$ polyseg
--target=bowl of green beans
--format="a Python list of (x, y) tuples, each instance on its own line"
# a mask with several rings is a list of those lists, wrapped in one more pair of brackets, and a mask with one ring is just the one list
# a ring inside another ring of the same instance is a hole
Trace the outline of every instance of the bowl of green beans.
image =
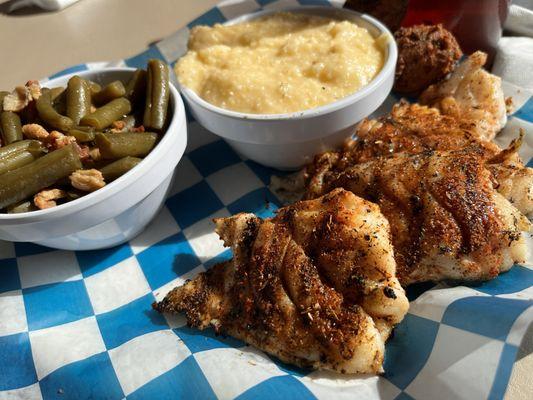
[(149, 60), (146, 69), (110, 68), (86, 71), (53, 79), (42, 84), (32, 80), (10, 92), (0, 92), (0, 240), (32, 242), (55, 248), (73, 250), (88, 250), (110, 247), (129, 240), (142, 231), (154, 217), (162, 206), (172, 182), (175, 168), (182, 156), (187, 142), (186, 118), (183, 103), (177, 91), (169, 80), (169, 66), (158, 60)]

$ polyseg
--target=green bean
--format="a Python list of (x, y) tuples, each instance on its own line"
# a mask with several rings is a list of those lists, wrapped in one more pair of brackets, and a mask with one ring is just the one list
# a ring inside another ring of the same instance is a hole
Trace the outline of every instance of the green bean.
[(67, 103), (66, 98), (66, 90), (62, 91), (64, 92), (59, 93), (55, 99), (53, 99), (52, 103), (53, 107), (56, 111), (58, 113), (65, 116), (67, 108), (66, 103)]
[(88, 85), (92, 95), (102, 90), (101, 85), (93, 81), (85, 79)]
[(131, 104), (126, 98), (119, 98), (113, 100), (99, 108), (93, 113), (86, 116), (81, 119), (80, 124), (91, 126), (98, 130), (102, 130), (110, 125), (115, 121), (121, 119), (125, 115), (131, 112)]
[(6, 91), (0, 91), (0, 112), (3, 111), (3, 103), (4, 97), (5, 97), (10, 93)]
[(73, 126), (73, 121), (69, 118), (60, 114), (53, 108), (52, 103), (50, 90), (45, 88), (42, 91), (41, 95), (37, 101), (36, 100), (36, 105), (39, 116), (43, 121), (51, 127), (63, 131), (67, 131)]
[(93, 141), (95, 137), (95, 133), (94, 130), (90, 131), (81, 130), (77, 128), (74, 128), (69, 130), (67, 134), (74, 137), (76, 141), (80, 143)]
[(154, 60), (148, 61), (147, 72), (147, 80), (146, 101), (143, 122), (144, 128), (161, 131), (165, 125), (170, 94), (169, 83), (169, 72), (167, 64), (159, 60)]
[(4, 159), (0, 160), (0, 175), (9, 171), (16, 169), (33, 162), (37, 158), (33, 154), (28, 151), (21, 151), (23, 152), (14, 153)]
[(65, 93), (65, 88), (63, 87), (53, 87), (55, 88), (50, 88), (50, 93), (52, 101), (55, 102), (58, 98), (60, 96)]
[(140, 158), (127, 156), (111, 163), (107, 165), (100, 170), (103, 175), (106, 182), (110, 182), (118, 178), (139, 164), (143, 160)]
[(35, 156), (39, 156), (45, 152), (45, 149), (41, 142), (37, 140), (22, 140), (0, 148), (0, 164), (5, 159), (10, 157), (14, 154), (25, 151), (29, 152)]
[(82, 117), (90, 113), (91, 103), (91, 93), (87, 82), (78, 76), (74, 76), (69, 79), (66, 91), (66, 113), (69, 118), (71, 118), (74, 124), (78, 124)]
[(118, 81), (115, 81), (110, 83), (103, 88), (97, 93), (93, 94), (92, 99), (95, 105), (101, 105), (109, 102), (114, 99), (122, 97), (126, 94), (126, 90), (122, 82)]
[(10, 111), (2, 111), (0, 114), (0, 131), (2, 138), (3, 145), (10, 144), (23, 139), (21, 125), (21, 121), (19, 115), (14, 112)]
[(38, 210), (32, 202), (27, 200), (19, 203), (7, 208), (7, 213), (12, 214), (14, 214), (28, 212)]
[[(54, 88), (50, 89), (50, 93), (52, 101), (52, 104), (55, 110), (60, 114), (65, 114), (66, 112), (66, 89), (63, 87), (56, 87), (58, 88)], [(28, 120), (32, 120), (32, 118), (28, 118)]]
[(73, 129), (74, 129), (85, 132), (94, 132), (94, 128), (90, 126), (86, 126), (78, 125), (77, 126), (73, 126), (72, 130)]
[(133, 74), (131, 79), (128, 82), (126, 86), (126, 96), (132, 104), (136, 104), (140, 102), (144, 96), (146, 92), (146, 84), (147, 74), (145, 70), (141, 69), (137, 69)]
[(147, 155), (155, 145), (158, 135), (154, 133), (146, 132), (141, 133), (139, 132), (123, 132), (118, 133), (98, 133), (95, 138), (96, 144), (100, 151), (100, 153), (104, 159), (117, 159), (129, 156), (136, 157), (141, 157)]
[(2, 183), (0, 186), (0, 209), (9, 206), (27, 198), (35, 194), (41, 190), (53, 184), (60, 179), (69, 176), (73, 171), (83, 168), (77, 151), (73, 145), (69, 145), (52, 152), (23, 167), (10, 171), (2, 175)]

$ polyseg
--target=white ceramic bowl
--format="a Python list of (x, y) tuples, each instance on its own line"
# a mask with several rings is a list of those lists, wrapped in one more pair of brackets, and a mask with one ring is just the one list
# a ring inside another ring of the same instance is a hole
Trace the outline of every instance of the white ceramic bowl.
[[(303, 6), (282, 10), (293, 12), (311, 14), (352, 21), (368, 30), (372, 36), (377, 37), (383, 34), (389, 37), (385, 51), (385, 62), (383, 68), (369, 84), (353, 94), (340, 100), (317, 108), (289, 114), (248, 114), (223, 109), (207, 102), (190, 89), (178, 84), (180, 91), (190, 107), (191, 113), (199, 123), (209, 130), (225, 139), (241, 155), (267, 166), (287, 170), (294, 170), (309, 162), (315, 154), (337, 147), (349, 136), (353, 133), (354, 126), (362, 119), (370, 114), (380, 106), (389, 94), (393, 84), (397, 55), (397, 46), (389, 30), (373, 17), (348, 10), (321, 6)], [(229, 21), (225, 24), (234, 24), (271, 14), (278, 11), (262, 11), (245, 15)]]
[[(72, 250), (87, 250), (111, 247), (127, 241), (142, 231), (158, 212), (164, 201), (172, 180), (175, 168), (185, 149), (187, 140), (186, 120), (183, 103), (176, 89), (171, 84), (170, 107), (171, 121), (167, 131), (158, 144), (146, 158), (134, 168), (113, 182), (103, 188), (78, 199), (53, 208), (20, 214), (0, 214), (0, 240), (32, 242), (54, 248)], [(135, 69), (130, 68), (111, 68), (76, 73), (76, 75), (104, 84), (116, 80), (127, 81)], [(47, 87), (64, 86), (72, 75), (68, 75), (45, 82)]]

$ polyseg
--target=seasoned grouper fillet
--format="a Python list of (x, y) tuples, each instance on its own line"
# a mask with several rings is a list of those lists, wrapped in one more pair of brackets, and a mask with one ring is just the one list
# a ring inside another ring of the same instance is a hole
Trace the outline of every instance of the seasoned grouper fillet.
[(378, 373), (382, 371), (384, 344), (393, 327), (402, 320), (408, 309), (408, 303), (404, 292), (395, 276), (395, 264), (388, 223), (375, 205), (340, 188), (318, 199), (299, 202), (279, 210), (275, 217), (263, 220), (251, 214), (241, 214), (216, 220), (216, 230), (226, 245), (232, 248), (234, 256), (232, 260), (215, 266), (183, 285), (172, 290), (155, 308), (162, 312), (185, 313), (189, 325), (201, 329), (212, 326), (216, 331), (236, 337), (286, 362), (300, 366), (349, 373)]

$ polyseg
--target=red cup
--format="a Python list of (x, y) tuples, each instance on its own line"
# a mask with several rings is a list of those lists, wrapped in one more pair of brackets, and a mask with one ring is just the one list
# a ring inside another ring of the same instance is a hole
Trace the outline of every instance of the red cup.
[(482, 50), (488, 54), (487, 66), (492, 65), (499, 40), (502, 34), (503, 25), (507, 17), (511, 0), (410, 0), (407, 13), (401, 26), (410, 26), (418, 24), (435, 24), (442, 23), (444, 27), (452, 32), (457, 39), (464, 53), (469, 54), (477, 50)]

